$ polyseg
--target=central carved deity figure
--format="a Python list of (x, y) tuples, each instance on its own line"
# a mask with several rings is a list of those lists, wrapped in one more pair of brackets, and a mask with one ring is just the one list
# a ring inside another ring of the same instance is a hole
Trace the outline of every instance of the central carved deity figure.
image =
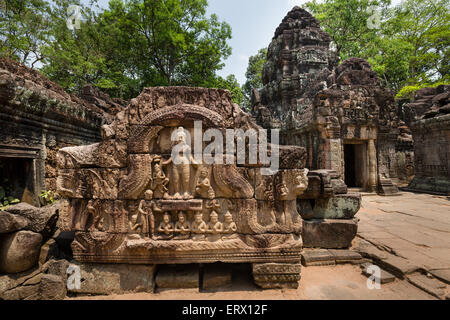
[(190, 183), (191, 165), (196, 168), (197, 164), (192, 156), (190, 145), (186, 142), (187, 136), (184, 127), (180, 127), (172, 134), (172, 138), (175, 137), (175, 142), (172, 146), (172, 156), (162, 165), (167, 165), (172, 164), (172, 173), (173, 187), (175, 192), (173, 196), (174, 199), (185, 200), (193, 199), (191, 191), (189, 187)]

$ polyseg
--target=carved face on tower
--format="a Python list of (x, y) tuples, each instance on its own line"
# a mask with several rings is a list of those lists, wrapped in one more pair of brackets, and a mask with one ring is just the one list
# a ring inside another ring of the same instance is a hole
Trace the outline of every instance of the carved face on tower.
[(180, 223), (184, 223), (186, 221), (186, 217), (184, 213), (183, 212), (179, 212), (178, 217)]

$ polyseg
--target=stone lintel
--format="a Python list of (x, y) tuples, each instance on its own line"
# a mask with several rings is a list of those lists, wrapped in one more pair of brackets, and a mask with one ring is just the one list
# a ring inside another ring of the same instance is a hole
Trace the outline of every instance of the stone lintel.
[(201, 200), (160, 200), (159, 203), (161, 210), (166, 211), (202, 211), (203, 209), (203, 201)]

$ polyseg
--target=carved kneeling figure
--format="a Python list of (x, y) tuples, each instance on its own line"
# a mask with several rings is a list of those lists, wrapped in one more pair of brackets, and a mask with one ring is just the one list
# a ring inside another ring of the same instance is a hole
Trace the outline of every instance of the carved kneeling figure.
[(193, 234), (192, 236), (192, 240), (197, 241), (204, 241), (205, 239), (205, 234), (207, 230), (207, 225), (203, 220), (203, 213), (199, 212), (195, 214), (195, 219), (193, 223), (192, 222), (192, 227), (191, 229)]
[(213, 210), (210, 215), (210, 220), (207, 224), (203, 219), (203, 214), (200, 212), (196, 212), (194, 222), (190, 223), (187, 221), (186, 214), (180, 210), (178, 213), (178, 220), (175, 224), (171, 223), (171, 217), (169, 213), (165, 213), (162, 221), (157, 229), (159, 236), (154, 240), (187, 240), (191, 238), (194, 241), (207, 241), (215, 242), (221, 240), (230, 240), (238, 238), (237, 231), (237, 226), (233, 219), (232, 215), (229, 211), (225, 214), (223, 223), (219, 221), (219, 217), (216, 211)]
[(223, 224), (219, 221), (218, 216), (218, 215), (214, 210), (210, 215), (210, 221), (207, 226), (208, 240), (212, 242), (216, 241), (221, 240), (223, 231)]
[(175, 231), (176, 235), (174, 239), (175, 240), (186, 240), (190, 238), (191, 227), (189, 222), (186, 219), (186, 215), (182, 212), (180, 211), (178, 215), (178, 220), (176, 224), (175, 225)]
[(173, 223), (171, 223), (171, 218), (169, 214), (165, 212), (163, 219), (163, 220), (160, 224), (157, 230), (161, 235), (157, 239), (164, 240), (168, 240), (173, 238), (174, 228)]
[(237, 227), (234, 221), (233, 220), (232, 214), (228, 211), (225, 215), (225, 220), (223, 225), (224, 229), (223, 231), (224, 235), (222, 237), (223, 240), (228, 240), (237, 238), (238, 237), (237, 233), (236, 235)]

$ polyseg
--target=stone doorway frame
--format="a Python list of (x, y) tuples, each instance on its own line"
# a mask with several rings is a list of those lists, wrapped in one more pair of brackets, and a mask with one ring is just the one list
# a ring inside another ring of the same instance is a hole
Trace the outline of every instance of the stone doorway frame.
[[(343, 177), (345, 180), (345, 172), (346, 168), (345, 157), (345, 145), (354, 145), (355, 157), (355, 178), (357, 186), (354, 188), (359, 188), (364, 191), (372, 192), (376, 191), (377, 163), (376, 151), (375, 146), (375, 140), (367, 139), (343, 139), (343, 154), (342, 158), (343, 164)], [(347, 183), (349, 181), (344, 181)]]
[(31, 199), (25, 199), (27, 198), (20, 199), (21, 201), (30, 202), (30, 204), (38, 207), (40, 206), (39, 195), (44, 188), (45, 182), (44, 176), (45, 172), (45, 165), (44, 160), (42, 156), (42, 152), (41, 148), (36, 147), (32, 147), (20, 145), (14, 145), (0, 144), (0, 158), (19, 159), (27, 159), (31, 161), (31, 168), (29, 173), (29, 177), (26, 182), (27, 186), (26, 190), (28, 190), (31, 194)]

